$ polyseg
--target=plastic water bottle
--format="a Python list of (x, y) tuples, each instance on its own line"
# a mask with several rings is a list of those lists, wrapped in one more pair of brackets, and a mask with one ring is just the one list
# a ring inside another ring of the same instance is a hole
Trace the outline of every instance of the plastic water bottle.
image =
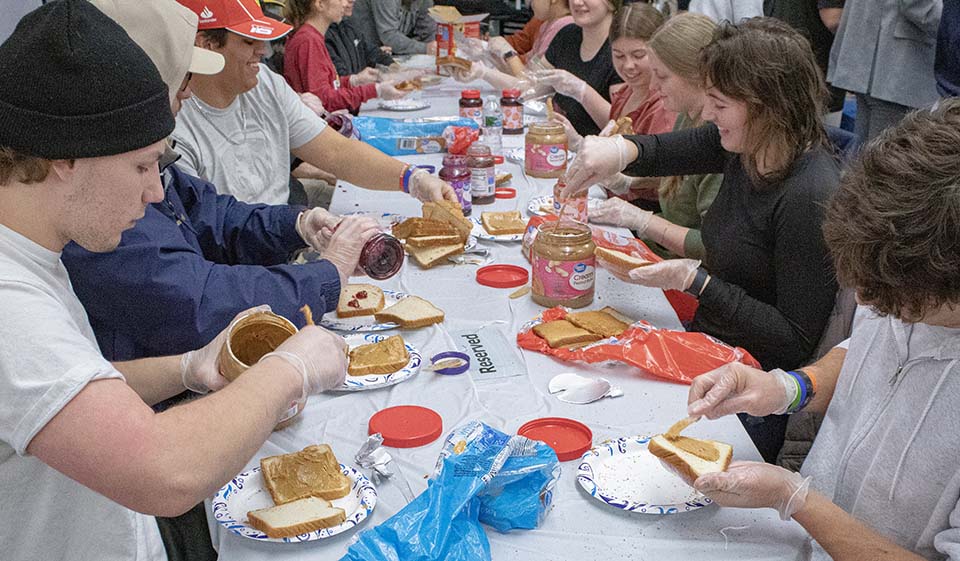
[(502, 145), (503, 117), (499, 101), (494, 95), (488, 96), (483, 106), (483, 125), (482, 129), (483, 137), (483, 144), (490, 147), (492, 154), (497, 155), (503, 155)]

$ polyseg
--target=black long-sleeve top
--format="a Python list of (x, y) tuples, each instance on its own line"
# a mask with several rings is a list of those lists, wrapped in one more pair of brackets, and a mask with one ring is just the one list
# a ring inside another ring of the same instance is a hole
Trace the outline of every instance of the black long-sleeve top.
[(338, 23), (331, 24), (325, 34), (325, 43), (338, 75), (343, 76), (348, 76), (356, 74), (368, 67), (373, 67), (379, 64), (390, 66), (394, 61), (392, 57), (381, 50), (378, 43), (366, 41), (349, 16)]
[(712, 278), (703, 291), (691, 329), (713, 335), (729, 344), (744, 347), (767, 368), (793, 369), (803, 365), (813, 352), (829, 318), (838, 286), (821, 231), (825, 205), (839, 182), (839, 164), (826, 146), (812, 149), (796, 160), (785, 180), (758, 185), (750, 179), (739, 155), (727, 152), (722, 147), (716, 126), (711, 125), (658, 135), (626, 136), (637, 145), (640, 156), (624, 172), (636, 176), (660, 176), (719, 173), (724, 176), (718, 195), (704, 217), (701, 230), (706, 253), (704, 264)]

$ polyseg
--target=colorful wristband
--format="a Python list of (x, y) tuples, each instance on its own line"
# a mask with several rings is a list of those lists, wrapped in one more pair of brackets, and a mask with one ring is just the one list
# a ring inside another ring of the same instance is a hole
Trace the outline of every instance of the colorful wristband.
[(787, 414), (791, 414), (801, 410), (811, 401), (815, 394), (814, 386), (810, 377), (802, 370), (786, 372), (797, 382), (799, 391), (797, 397), (787, 410)]
[(410, 179), (415, 169), (412, 165), (406, 165), (403, 170), (401, 174), (400, 183), (401, 190), (405, 193), (409, 193), (410, 183)]

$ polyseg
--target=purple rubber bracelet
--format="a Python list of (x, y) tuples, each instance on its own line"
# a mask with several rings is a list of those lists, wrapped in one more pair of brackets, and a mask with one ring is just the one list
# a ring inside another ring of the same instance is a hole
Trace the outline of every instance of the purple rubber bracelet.
[(464, 373), (469, 369), (470, 363), (470, 359), (468, 355), (462, 352), (450, 351), (443, 352), (431, 357), (431, 365), (435, 364), (440, 360), (453, 358), (462, 360), (463, 364), (462, 365), (438, 369), (434, 370), (434, 373), (446, 375), (455, 375)]

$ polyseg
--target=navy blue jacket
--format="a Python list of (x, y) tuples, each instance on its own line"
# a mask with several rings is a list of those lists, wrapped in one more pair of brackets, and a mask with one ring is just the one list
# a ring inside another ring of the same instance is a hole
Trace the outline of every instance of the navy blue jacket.
[(182, 353), (200, 347), (212, 340), (241, 311), (260, 304), (269, 304), (275, 312), (302, 326), (303, 320), (298, 309), (308, 303), (317, 315), (336, 308), (340, 289), (338, 271), (328, 260), (299, 265), (286, 264), (291, 252), (306, 246), (295, 230), (295, 221), (302, 207), (247, 204), (217, 193), (212, 185), (169, 164), (162, 172), (166, 200), (149, 206), (143, 219), (123, 234), (120, 246), (111, 253), (91, 253), (72, 243), (65, 248), (62, 256), (75, 290), (86, 309), (104, 356), (110, 360), (125, 360)]

